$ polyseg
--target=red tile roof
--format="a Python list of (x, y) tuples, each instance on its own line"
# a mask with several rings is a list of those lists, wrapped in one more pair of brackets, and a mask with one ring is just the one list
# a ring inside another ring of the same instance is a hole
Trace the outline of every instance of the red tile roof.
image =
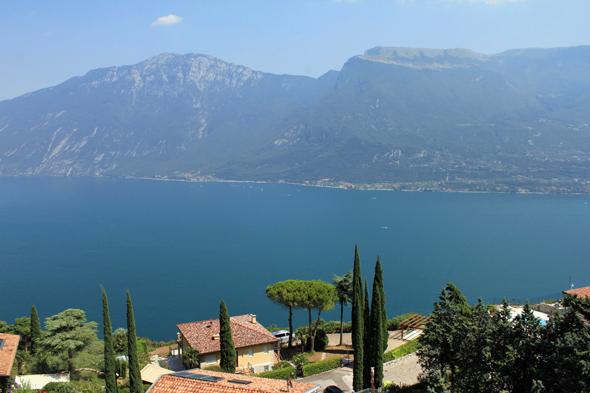
[(0, 352), (0, 376), (10, 376), (15, 356), (18, 348), (18, 344), (20, 339), (20, 335), (16, 335), (6, 334), (0, 333), (0, 338), (5, 340), (3, 348)]
[(562, 292), (565, 294), (569, 294), (577, 296), (582, 298), (585, 297), (590, 297), (590, 287), (584, 287), (582, 288), (572, 289), (564, 291)]
[[(307, 383), (292, 381), (293, 386), (288, 390), (287, 381), (256, 377), (245, 375), (240, 375), (217, 372), (206, 370), (194, 369), (186, 372), (225, 378), (217, 382), (210, 382), (178, 376), (171, 374), (162, 375), (150, 388), (146, 393), (264, 393), (297, 393), (316, 392), (321, 386), (311, 383)], [(229, 380), (238, 380), (252, 382), (249, 384), (242, 384), (229, 382)]]
[[(213, 337), (220, 333), (219, 319), (179, 324), (177, 326), (180, 332), (185, 338), (193, 349), (199, 350), (199, 354), (213, 353), (220, 351), (220, 340)], [(252, 315), (242, 315), (240, 316), (230, 317), (233, 341), (236, 348), (240, 348), (267, 343), (272, 343), (280, 341), (275, 337), (259, 323), (252, 321)]]

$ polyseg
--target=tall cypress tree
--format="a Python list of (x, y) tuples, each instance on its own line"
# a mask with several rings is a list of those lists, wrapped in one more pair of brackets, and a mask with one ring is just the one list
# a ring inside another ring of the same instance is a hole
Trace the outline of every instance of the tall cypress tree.
[(370, 339), (371, 343), (371, 363), (374, 368), (374, 381), (373, 388), (381, 388), (383, 379), (383, 326), (381, 296), (382, 290), (380, 289), (378, 280), (380, 275), (382, 281), (382, 273), (379, 260), (378, 258), (376, 265), (373, 287), (373, 294), (372, 298), (370, 319), (371, 331), (371, 335)]
[(363, 293), (361, 271), (360, 260), (357, 247), (355, 244), (355, 252), (353, 272), (353, 300), (351, 316), (352, 316), (352, 340), (354, 352), (353, 377), (353, 390), (358, 391), (363, 390), (363, 343), (364, 339), (363, 326), (364, 325), (363, 320)]
[(377, 260), (375, 270), (375, 282), (380, 292), (381, 315), (382, 323), (383, 342), (382, 345), (383, 351), (387, 350), (389, 337), (387, 327), (388, 321), (386, 313), (385, 302), (385, 296), (383, 278), (383, 271), (381, 265), (379, 256), (377, 256)]
[(31, 321), (30, 319), (31, 326), (31, 350), (32, 354), (37, 355), (40, 351), (41, 345), (41, 341), (43, 338), (43, 332), (41, 328), (40, 321), (37, 311), (33, 304), (31, 312)]
[(364, 303), (364, 337), (363, 346), (364, 352), (363, 377), (364, 389), (371, 388), (372, 376), (373, 359), (371, 355), (372, 351), (371, 325), (370, 316), (370, 301), (367, 278), (365, 276)]
[(117, 389), (116, 380), (116, 373), (115, 369), (116, 367), (113, 346), (113, 341), (112, 330), (106, 293), (103, 287), (101, 285), (103, 306), (103, 320), (104, 342), (104, 352), (106, 393), (116, 393)]
[(220, 366), (226, 373), (235, 373), (235, 368), (237, 356), (232, 335), (230, 319), (228, 311), (225, 303), (222, 299), (220, 307), (220, 359)]
[(139, 367), (139, 363), (137, 347), (136, 331), (133, 310), (132, 304), (129, 292), (127, 289), (127, 327), (128, 349), (129, 367), (130, 389), (130, 393), (143, 393), (143, 386)]

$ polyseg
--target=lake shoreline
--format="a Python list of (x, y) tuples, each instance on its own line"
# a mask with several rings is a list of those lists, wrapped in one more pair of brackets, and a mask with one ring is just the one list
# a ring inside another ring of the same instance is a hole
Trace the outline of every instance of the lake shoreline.
[[(149, 177), (125, 176), (75, 176), (53, 175), (0, 175), (8, 178), (31, 177), (66, 178), (102, 178), (125, 179), (148, 180), (191, 183), (231, 183), (254, 184), (284, 184), (309, 187), (328, 188), (361, 191), (394, 191), (409, 192), (432, 193), (453, 193), (476, 194), (513, 194), (536, 195), (590, 195), (590, 185), (586, 185), (587, 189), (574, 191), (563, 187), (557, 190), (553, 189), (549, 191), (530, 190), (521, 187), (516, 190), (463, 189), (454, 189), (441, 187), (429, 187), (424, 184), (427, 182), (391, 183), (369, 183), (361, 184), (342, 181), (336, 181), (332, 182), (328, 179), (317, 181), (306, 181), (302, 183), (298, 183), (282, 181), (275, 182), (271, 181), (249, 180), (232, 180), (209, 177), (173, 178), (162, 176)], [(455, 183), (455, 185), (465, 184), (467, 183)]]

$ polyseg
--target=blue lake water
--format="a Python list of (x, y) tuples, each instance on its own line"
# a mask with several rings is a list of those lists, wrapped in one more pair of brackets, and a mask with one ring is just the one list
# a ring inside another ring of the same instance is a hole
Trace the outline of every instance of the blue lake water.
[[(125, 290), (129, 288), (133, 301), (138, 335), (166, 341), (175, 338), (178, 323), (218, 317), (220, 300), (224, 298), (231, 315), (254, 313), (263, 325), (287, 326), (288, 313), (265, 298), (265, 286), (287, 279), (318, 279), (331, 282), (333, 273), (343, 275), (353, 266), (354, 244), (358, 244), (363, 272), (372, 281), (375, 260), (379, 254), (384, 270), (388, 317), (411, 311), (429, 313), (445, 283), (453, 282), (473, 304), (481, 296), (486, 303), (500, 297), (530, 298), (559, 292), (568, 288), (569, 276), (576, 287), (590, 285), (590, 197), (574, 195), (534, 195), (384, 192), (317, 188), (283, 184), (191, 183), (102, 178), (0, 178), (0, 319), (13, 324), (15, 317), (28, 316), (34, 303), (42, 320), (67, 308), (83, 308), (90, 319), (102, 323), (100, 285), (105, 286), (109, 299), (113, 328), (125, 326)], [(339, 307), (323, 315), (327, 320), (339, 320)], [(306, 313), (295, 311), (296, 324), (306, 324)]]

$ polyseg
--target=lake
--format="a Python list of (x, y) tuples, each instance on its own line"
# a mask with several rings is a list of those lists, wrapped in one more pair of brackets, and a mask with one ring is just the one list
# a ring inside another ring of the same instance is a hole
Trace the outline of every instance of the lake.
[[(353, 265), (355, 243), (359, 248), (363, 274), (372, 282), (375, 261), (379, 254), (384, 273), (388, 317), (412, 311), (428, 314), (446, 282), (453, 282), (473, 304), (481, 296), (486, 303), (499, 298), (532, 298), (557, 293), (568, 288), (570, 280), (578, 287), (590, 285), (590, 195), (550, 195), (427, 193), (357, 191), (278, 184), (173, 182), (110, 178), (5, 178), (0, 178), (0, 269), (2, 278), (0, 319), (12, 324), (17, 317), (28, 316), (34, 303), (42, 320), (67, 308), (85, 309), (88, 319), (102, 323), (101, 284), (107, 290), (113, 327), (125, 327), (126, 288), (132, 295), (138, 335), (157, 340), (174, 340), (178, 323), (218, 318), (220, 301), (224, 299), (231, 315), (254, 313), (263, 325), (287, 326), (288, 312), (266, 299), (265, 288), (275, 282), (292, 279), (332, 281), (333, 274), (344, 275)], [(339, 320), (339, 306), (322, 316), (327, 320)], [(306, 324), (306, 312), (295, 311), (296, 324)], [(350, 318), (350, 308), (346, 308), (346, 318)]]

